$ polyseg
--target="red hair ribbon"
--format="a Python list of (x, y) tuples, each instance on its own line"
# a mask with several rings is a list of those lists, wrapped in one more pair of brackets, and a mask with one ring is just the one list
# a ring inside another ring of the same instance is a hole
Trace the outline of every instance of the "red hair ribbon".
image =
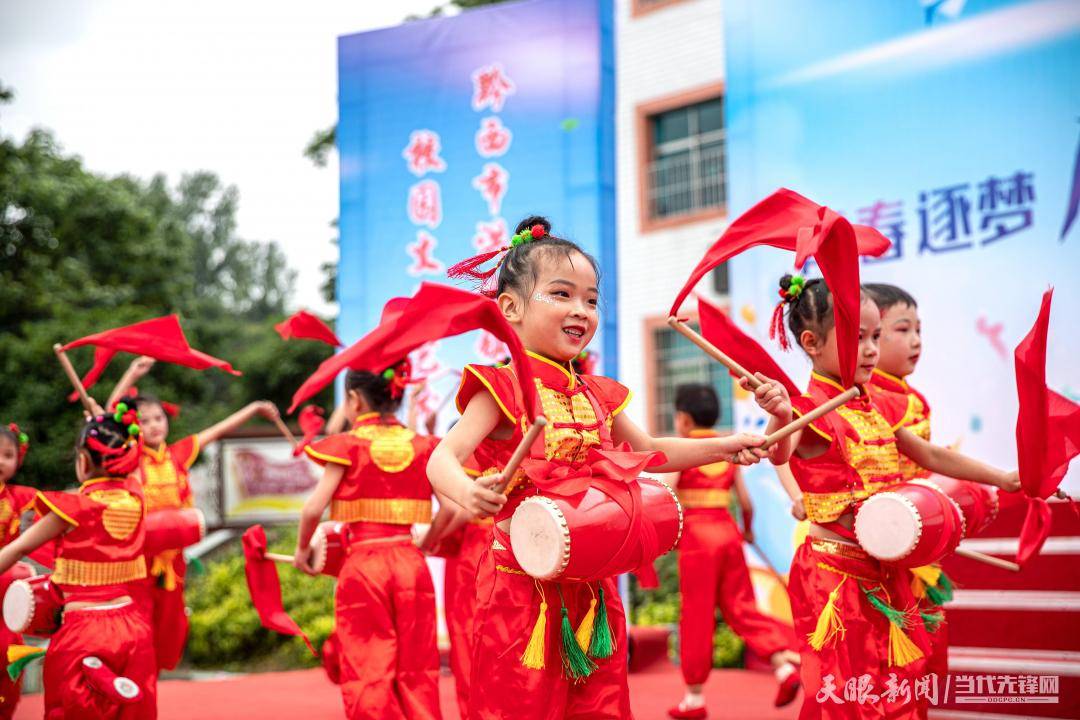
[[(547, 235), (547, 231), (542, 224), (537, 223), (512, 236), (509, 243), (498, 250), (485, 252), (462, 261), (450, 267), (447, 272), (447, 276), (453, 279), (466, 278), (471, 279), (477, 283), (476, 291), (488, 297), (494, 298), (497, 293), (497, 288), (493, 287), (491, 281), (501, 265), (506, 255), (513, 247), (540, 239)], [(493, 266), (485, 270), (479, 270), (480, 266), (497, 257), (497, 261)]]

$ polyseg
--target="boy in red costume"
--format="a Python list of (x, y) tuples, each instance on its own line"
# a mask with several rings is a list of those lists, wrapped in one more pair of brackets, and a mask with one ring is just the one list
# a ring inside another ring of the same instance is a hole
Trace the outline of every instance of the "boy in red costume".
[[(130, 584), (146, 576), (146, 564), (142, 553), (144, 505), (140, 483), (130, 475), (137, 469), (142, 446), (136, 412), (120, 404), (114, 414), (100, 414), (87, 422), (79, 436), (76, 472), (81, 485), (77, 493), (39, 492), (36, 507), (43, 517), (30, 528), (0, 551), (0, 572), (6, 572), (18, 559), (54, 538), (59, 538), (52, 581), (64, 599), (62, 627), (52, 637), (44, 660), (45, 720), (139, 719), (156, 717), (156, 665), (149, 625), (129, 594)], [(113, 684), (114, 675), (126, 676), (127, 682)]]
[[(684, 510), (684, 528), (678, 549), (681, 607), (679, 635), (680, 665), (687, 688), (684, 699), (668, 712), (672, 718), (705, 718), (707, 714), (702, 688), (712, 668), (715, 610), (719, 607), (726, 622), (760, 658), (768, 658), (774, 667), (779, 686), (774, 705), (780, 707), (794, 701), (799, 685), (799, 676), (794, 663), (798, 663), (797, 645), (792, 628), (758, 610), (743, 551), (743, 541), (752, 542), (752, 507), (739, 468), (724, 461), (683, 471), (678, 476), (677, 491)], [(678, 436), (696, 438), (720, 437), (714, 429), (720, 415), (720, 405), (715, 390), (707, 385), (689, 384), (677, 387), (675, 399), (675, 428)], [(741, 534), (730, 512), (732, 492), (740, 503), (743, 526)]]

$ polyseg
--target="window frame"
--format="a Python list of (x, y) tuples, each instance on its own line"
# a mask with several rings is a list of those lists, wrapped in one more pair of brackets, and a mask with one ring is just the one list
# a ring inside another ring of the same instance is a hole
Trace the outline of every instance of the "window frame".
[[(649, 176), (648, 169), (653, 160), (654, 117), (662, 113), (712, 100), (725, 98), (725, 82), (719, 81), (640, 103), (635, 108), (635, 129), (637, 149), (639, 230), (644, 233), (673, 228), (689, 224), (726, 218), (727, 214), (726, 197), (722, 204), (685, 213), (662, 217), (652, 217), (649, 206)], [(688, 139), (673, 142), (685, 142), (688, 147), (700, 141)], [(726, 127), (714, 132), (721, 136), (726, 135)]]

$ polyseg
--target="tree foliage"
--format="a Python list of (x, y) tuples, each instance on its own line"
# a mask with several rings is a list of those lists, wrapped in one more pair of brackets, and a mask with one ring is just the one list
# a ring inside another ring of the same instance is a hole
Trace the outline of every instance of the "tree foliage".
[[(32, 130), (21, 142), (3, 135), (0, 126), (0, 422), (18, 422), (31, 436), (31, 450), (16, 482), (43, 487), (61, 487), (73, 481), (71, 450), (81, 418), (79, 407), (65, 401), (70, 389), (50, 346), (102, 330), (174, 312), (178, 313), (192, 346), (230, 361), (246, 375), (239, 379), (220, 373), (159, 364), (143, 382), (143, 388), (184, 407), (171, 432), (174, 438), (201, 429), (253, 399), (267, 398), (285, 407), (292, 392), (332, 350), (321, 344), (303, 341), (283, 343), (271, 326), (285, 315), (295, 276), (277, 244), (240, 239), (236, 232), (237, 191), (209, 172), (194, 172), (172, 185), (161, 174), (147, 181), (125, 175), (109, 177), (88, 171), (78, 157), (66, 153), (48, 130)], [(120, 353), (93, 393), (102, 403), (132, 356)], [(85, 372), (91, 363), (92, 349), (80, 347), (70, 355), (77, 369)], [(0, 99), (12, 93), (0, 86)]]

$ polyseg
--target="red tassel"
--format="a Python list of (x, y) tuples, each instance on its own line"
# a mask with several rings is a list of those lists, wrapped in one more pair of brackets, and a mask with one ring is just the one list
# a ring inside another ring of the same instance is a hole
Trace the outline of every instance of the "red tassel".
[(448, 269), (447, 276), (451, 278), (471, 278), (477, 280), (484, 281), (493, 276), (499, 265), (483, 271), (476, 269), (481, 265), (506, 252), (506, 248), (482, 253), (457, 263)]
[(784, 313), (785, 301), (780, 301), (774, 310), (771, 319), (769, 329), (769, 335), (770, 339), (776, 339), (782, 350), (789, 350), (791, 346), (784, 323)]

